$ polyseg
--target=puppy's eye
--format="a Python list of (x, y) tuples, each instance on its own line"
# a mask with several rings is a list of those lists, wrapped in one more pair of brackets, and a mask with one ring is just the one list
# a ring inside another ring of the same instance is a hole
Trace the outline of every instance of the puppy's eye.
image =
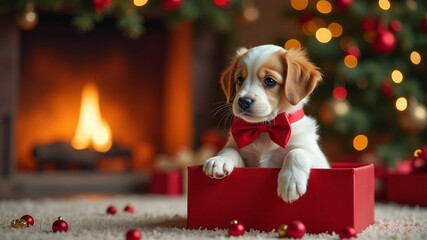
[(277, 83), (274, 79), (270, 77), (266, 77), (263, 81), (263, 85), (267, 88), (271, 88), (277, 85)]
[(243, 77), (239, 76), (238, 78), (237, 76), (237, 83), (238, 85), (242, 85), (244, 81)]

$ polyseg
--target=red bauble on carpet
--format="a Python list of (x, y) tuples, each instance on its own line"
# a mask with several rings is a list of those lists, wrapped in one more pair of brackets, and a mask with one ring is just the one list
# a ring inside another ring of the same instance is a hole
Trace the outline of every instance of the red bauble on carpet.
[(126, 234), (126, 240), (140, 240), (142, 236), (140, 232), (139, 231), (135, 229), (133, 229), (129, 230)]
[(20, 218), (24, 220), (27, 222), (27, 227), (34, 225), (34, 220), (32, 216), (28, 215), (25, 215)]
[(244, 225), (240, 223), (236, 220), (232, 220), (234, 221), (231, 221), (231, 225), (228, 230), (229, 235), (232, 236), (243, 236), (245, 231), (245, 229)]
[(68, 228), (68, 226), (67, 222), (62, 219), (62, 217), (58, 217), (58, 218), (52, 225), (52, 231), (55, 232), (67, 232)]
[(290, 237), (298, 239), (302, 238), (305, 234), (306, 232), (306, 228), (304, 224), (302, 222), (298, 221), (294, 221), (289, 224), (288, 225), (286, 233), (287, 233), (287, 237)]
[(357, 236), (357, 234), (354, 228), (350, 227), (346, 227), (340, 231), (339, 234), (340, 239), (347, 239), (352, 238)]
[(130, 213), (134, 213), (134, 209), (132, 205), (129, 204), (125, 206), (124, 211)]
[(107, 214), (109, 214), (113, 215), (117, 212), (117, 208), (114, 206), (109, 206), (107, 209)]

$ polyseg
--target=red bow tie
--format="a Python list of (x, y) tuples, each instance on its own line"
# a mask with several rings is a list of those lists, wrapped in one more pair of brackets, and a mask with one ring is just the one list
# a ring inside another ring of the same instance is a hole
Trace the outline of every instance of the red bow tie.
[(299, 120), (304, 117), (304, 112), (302, 108), (301, 109), (291, 114), (283, 113), (279, 114), (276, 118), (269, 122), (265, 123), (249, 123), (238, 117), (234, 117), (231, 131), (234, 139), (239, 149), (243, 148), (251, 143), (256, 140), (260, 132), (268, 132), (271, 140), (280, 146), (284, 148), (286, 147), (291, 134), (291, 124)]

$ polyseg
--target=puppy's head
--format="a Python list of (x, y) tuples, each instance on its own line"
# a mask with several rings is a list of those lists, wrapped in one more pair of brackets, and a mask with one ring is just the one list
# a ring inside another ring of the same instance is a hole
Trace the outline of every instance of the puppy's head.
[(308, 59), (304, 51), (300, 50), (286, 50), (280, 47), (272, 45), (261, 45), (248, 50), (244, 48), (238, 50), (233, 60), (230, 65), (223, 73), (221, 77), (221, 82), (222, 88), (227, 98), (227, 102), (232, 103), (233, 113), (236, 116), (253, 123), (273, 120), (280, 112), (288, 112), (300, 107), (304, 104), (307, 97), (314, 89), (317, 84), (321, 79), (321, 75), (317, 67), (312, 64)]

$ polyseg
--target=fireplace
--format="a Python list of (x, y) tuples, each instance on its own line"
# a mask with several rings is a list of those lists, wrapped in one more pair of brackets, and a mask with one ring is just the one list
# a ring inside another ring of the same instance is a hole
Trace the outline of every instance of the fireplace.
[[(32, 154), (34, 147), (60, 141), (71, 142), (76, 131), (81, 103), (81, 97), (84, 86), (88, 84), (97, 89), (99, 98), (99, 108), (105, 121), (109, 126), (113, 142), (129, 150), (142, 148), (151, 153), (160, 151), (160, 138), (163, 102), (162, 95), (168, 33), (153, 23), (144, 36), (137, 40), (128, 39), (118, 34), (113, 25), (108, 23), (99, 26), (92, 32), (79, 35), (69, 23), (69, 19), (65, 17), (51, 16), (41, 16), (39, 26), (31, 31), (21, 32), (21, 74), (19, 86), (16, 130), (17, 170), (33, 170), (38, 168), (40, 163)], [(136, 168), (148, 167), (154, 158), (150, 156), (146, 159), (132, 155), (132, 164)], [(124, 165), (116, 163), (112, 159), (112, 165)], [(114, 166), (106, 168), (114, 171)], [(55, 167), (53, 162), (51, 168)]]
[[(175, 30), (166, 29), (159, 19), (149, 20), (146, 24), (146, 32), (141, 38), (134, 40), (124, 37), (108, 19), (97, 26), (93, 32), (79, 34), (69, 23), (70, 17), (41, 13), (38, 26), (33, 31), (19, 31), (9, 16), (2, 19), (0, 35), (0, 63), (5, 63), (0, 70), (4, 77), (0, 91), (5, 99), (0, 106), (1, 113), (0, 168), (2, 179), (0, 183), (0, 196), (9, 195), (64, 193), (75, 191), (118, 191), (143, 190), (148, 178), (148, 172), (152, 169), (157, 153), (175, 154), (180, 148), (191, 148), (199, 146), (202, 132), (211, 127), (216, 127), (216, 122), (209, 113), (215, 103), (222, 99), (218, 78), (224, 62), (222, 38), (200, 24), (185, 24)], [(104, 151), (91, 145), (80, 148), (71, 144), (78, 127), (83, 91), (88, 85), (97, 91), (100, 120), (108, 126), (111, 136), (111, 146)], [(82, 150), (91, 151), (94, 156), (90, 166), (66, 161), (70, 150), (79, 158)], [(54, 150), (59, 157), (41, 159), (34, 151), (41, 147)]]

